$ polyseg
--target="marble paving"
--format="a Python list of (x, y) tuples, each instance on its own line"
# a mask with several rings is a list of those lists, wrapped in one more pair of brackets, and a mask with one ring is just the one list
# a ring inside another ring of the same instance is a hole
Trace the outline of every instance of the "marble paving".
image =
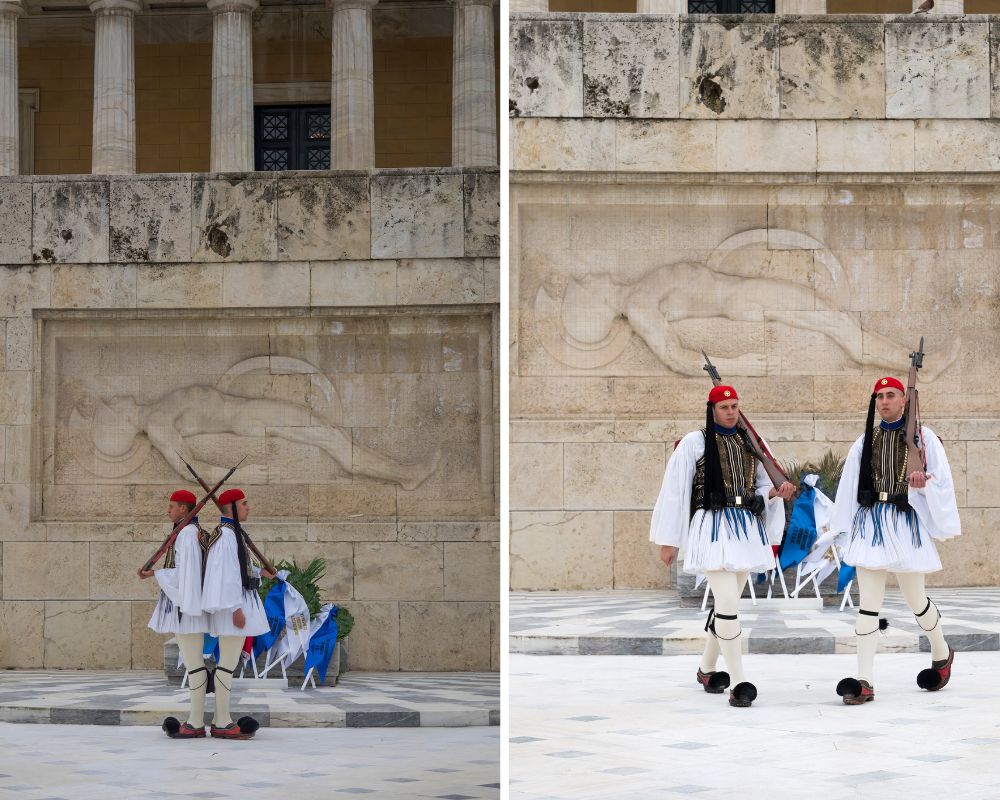
[(863, 706), (844, 706), (835, 692), (836, 682), (857, 668), (854, 655), (747, 655), (743, 661), (747, 676), (761, 692), (751, 708), (730, 708), (724, 695), (707, 695), (694, 681), (697, 658), (577, 657), (511, 655), (510, 800), (595, 800), (599, 798), (692, 798), (714, 800), (771, 798), (777, 796), (831, 800), (989, 800), (1000, 797), (1000, 699), (995, 680), (1000, 654), (991, 652), (959, 653), (950, 686), (935, 694), (918, 689), (914, 676), (929, 662), (927, 654), (880, 654), (875, 663), (876, 700)]
[[(512, 653), (583, 655), (670, 655), (701, 652), (706, 613), (695, 607), (682, 607), (676, 593), (665, 591), (618, 591), (513, 593), (510, 597), (510, 649)], [(751, 653), (855, 653), (854, 620), (857, 613), (849, 608), (821, 607), (816, 600), (760, 599), (754, 606), (746, 592), (739, 611), (744, 630), (744, 651)], [(946, 638), (956, 650), (1000, 650), (1000, 588), (930, 588), (929, 593), (942, 612)], [(882, 649), (894, 652), (925, 652), (930, 648), (898, 590), (887, 590), (883, 614), (890, 626), (881, 636)]]
[[(238, 682), (233, 691), (232, 713), (234, 718), (246, 713), (253, 716), (265, 727), (455, 727), (500, 725), (500, 679), (497, 673), (401, 673), (350, 672), (342, 674), (337, 686), (299, 689), (300, 683), (284, 689), (258, 685), (253, 679)], [(0, 671), (0, 722), (159, 726), (165, 716), (179, 716), (188, 705), (188, 690), (166, 682), (162, 672), (141, 672), (27, 671)], [(214, 696), (208, 695), (207, 710), (213, 709)]]
[(272, 800), (277, 797), (304, 798), (342, 798), (367, 795), (380, 798), (429, 798), (477, 800), (499, 798), (499, 728), (411, 730), (261, 730), (252, 741), (234, 742), (213, 740), (175, 741), (152, 729), (97, 728), (90, 726), (13, 725), (0, 722), (0, 798), (26, 800), (151, 800), (239, 797), (243, 800)]

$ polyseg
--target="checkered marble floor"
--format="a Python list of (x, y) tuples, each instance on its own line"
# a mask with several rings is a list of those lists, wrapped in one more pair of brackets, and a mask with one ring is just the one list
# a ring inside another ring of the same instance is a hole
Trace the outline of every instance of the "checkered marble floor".
[(162, 800), (182, 798), (234, 798), (258, 800), (356, 797), (471, 800), (499, 798), (500, 728), (450, 729), (285, 730), (263, 729), (252, 741), (168, 740), (158, 729), (101, 728), (75, 725), (0, 725), (0, 800)]
[[(614, 591), (512, 593), (510, 597), (510, 649), (512, 653), (564, 655), (671, 655), (702, 652), (706, 613), (695, 607), (682, 607), (675, 592), (618, 590)], [(816, 600), (759, 599), (755, 607), (747, 594), (741, 602), (740, 616), (744, 630), (743, 651), (751, 653), (855, 653), (854, 623), (856, 612), (850, 608), (819, 607)], [(929, 594), (941, 610), (946, 638), (956, 650), (1000, 650), (1000, 588), (930, 588)], [(883, 614), (891, 624), (881, 638), (883, 649), (895, 652), (926, 652), (929, 646), (897, 589), (888, 589)]]
[(708, 695), (695, 683), (696, 657), (667, 658), (510, 655), (510, 800), (665, 798), (709, 800), (755, 800), (780, 796), (834, 800), (991, 800), (1000, 797), (1000, 694), (995, 677), (1000, 666), (1000, 652), (969, 652), (956, 656), (953, 678), (946, 689), (934, 694), (917, 689), (914, 676), (930, 662), (927, 654), (878, 654), (875, 664), (876, 700), (863, 706), (844, 706), (834, 691), (839, 679), (856, 672), (855, 655), (748, 655), (744, 659), (745, 672), (761, 693), (751, 708), (730, 708), (724, 695)]
[[(337, 686), (305, 689), (265, 687), (253, 680), (238, 681), (233, 691), (233, 715), (251, 714), (265, 727), (454, 727), (499, 725), (499, 675), (494, 673), (383, 673), (349, 672), (342, 675)], [(162, 672), (0, 671), (0, 721), (112, 725), (160, 725), (165, 716), (177, 716), (188, 706), (188, 690), (167, 683)], [(209, 695), (207, 707), (213, 709), (214, 697)]]

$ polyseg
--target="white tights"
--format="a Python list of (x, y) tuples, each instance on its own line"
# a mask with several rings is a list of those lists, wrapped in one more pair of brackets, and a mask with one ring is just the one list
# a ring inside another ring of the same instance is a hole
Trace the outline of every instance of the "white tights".
[[(721, 651), (730, 676), (731, 687), (745, 681), (742, 663), (742, 641), (740, 620), (721, 619), (716, 616), (714, 620), (715, 634), (710, 630), (706, 632), (706, 642), (700, 669), (704, 672), (714, 671)], [(736, 615), (740, 596), (749, 576), (747, 572), (710, 571), (706, 574), (713, 596), (715, 613), (730, 616)]]
[[(215, 713), (213, 723), (216, 727), (225, 727), (232, 722), (230, 714), (230, 698), (233, 676), (230, 672), (219, 670), (215, 672)], [(189, 674), (189, 681), (191, 708), (187, 724), (194, 728), (204, 727), (204, 714), (206, 691), (208, 680), (208, 672)], [(176, 634), (178, 643), (184, 662), (189, 672), (204, 667), (203, 643), (204, 633)], [(219, 667), (235, 672), (245, 636), (224, 636), (219, 638)]]
[[(860, 604), (856, 624), (858, 664), (859, 678), (873, 684), (874, 657), (878, 642), (879, 617), (859, 613), (861, 610), (880, 612), (883, 605), (887, 575), (887, 570), (872, 570), (858, 566), (857, 573), (860, 595)], [(932, 660), (937, 661), (947, 659), (949, 651), (940, 623), (940, 615), (933, 603), (928, 607), (929, 599), (925, 590), (925, 577), (923, 573), (895, 573), (896, 578), (908, 606), (917, 618), (918, 624), (930, 642)]]

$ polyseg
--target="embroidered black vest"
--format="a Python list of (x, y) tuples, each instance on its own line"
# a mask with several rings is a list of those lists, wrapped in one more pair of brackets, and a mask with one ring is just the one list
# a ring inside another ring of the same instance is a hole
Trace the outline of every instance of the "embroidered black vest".
[[(741, 430), (734, 434), (716, 436), (725, 491), (726, 495), (745, 495), (755, 492), (756, 482), (756, 468), (757, 462), (744, 432)], [(693, 482), (692, 501), (692, 510), (704, 507), (705, 483), (705, 460), (704, 455), (697, 460)], [(706, 441), (706, 447), (711, 445)]]

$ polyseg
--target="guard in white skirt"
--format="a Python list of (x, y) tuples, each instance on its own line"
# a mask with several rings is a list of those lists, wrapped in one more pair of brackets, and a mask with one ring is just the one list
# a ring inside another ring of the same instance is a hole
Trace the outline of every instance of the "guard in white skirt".
[[(920, 426), (926, 465), (908, 465), (905, 435), (905, 387), (897, 378), (887, 376), (876, 381), (870, 401), (865, 433), (853, 444), (846, 460), (831, 519), (832, 529), (851, 532), (844, 562), (856, 567), (861, 602), (856, 623), (858, 678), (845, 678), (836, 687), (845, 704), (857, 705), (874, 700), (873, 671), (877, 634), (886, 624), (880, 618), (888, 571), (894, 573), (907, 603), (930, 643), (932, 664), (916, 676), (919, 687), (936, 692), (949, 682), (955, 652), (946, 644), (941, 625), (941, 615), (925, 592), (925, 574), (943, 569), (934, 542), (959, 536), (961, 528), (950, 467), (940, 439), (926, 426)], [(878, 425), (873, 424), (876, 410), (881, 419)]]
[[(741, 629), (737, 613), (738, 602), (750, 573), (774, 569), (775, 561), (772, 545), (781, 543), (785, 519), (783, 500), (791, 497), (796, 488), (788, 481), (775, 488), (754, 453), (745, 431), (738, 427), (739, 397), (732, 386), (715, 386), (709, 394), (706, 409), (706, 428), (683, 436), (669, 461), (652, 517), (650, 539), (661, 546), (661, 559), (669, 566), (681, 555), (685, 574), (706, 574), (715, 601), (706, 624), (706, 645), (696, 677), (707, 693), (720, 694), (732, 683), (729, 705), (749, 707), (758, 694), (755, 686), (744, 679), (741, 652)], [(730, 672), (715, 671), (720, 651)]]

